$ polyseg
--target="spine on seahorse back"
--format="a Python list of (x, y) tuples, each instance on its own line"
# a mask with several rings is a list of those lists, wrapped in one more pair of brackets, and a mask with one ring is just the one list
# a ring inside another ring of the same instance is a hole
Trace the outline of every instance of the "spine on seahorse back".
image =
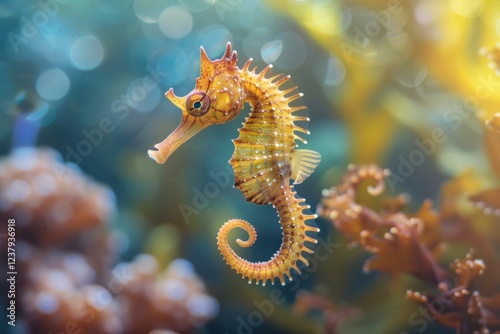
[(313, 253), (312, 246), (306, 243), (316, 243), (316, 239), (305, 232), (319, 232), (313, 221), (317, 216), (306, 212), (309, 208), (302, 198), (298, 197), (290, 184), (290, 179), (294, 178), (299, 183), (311, 173), (319, 161), (319, 154), (308, 154), (294, 161), (296, 143), (296, 139), (306, 142), (293, 132), (298, 131), (304, 133), (309, 132), (295, 125), (295, 121), (309, 121), (305, 116), (293, 115), (295, 111), (306, 110), (304, 106), (292, 107), (288, 104), (303, 95), (296, 92), (296, 87), (284, 90), (278, 88), (290, 78), (278, 76), (268, 78), (264, 77), (271, 65), (256, 75), (255, 70), (249, 71), (250, 59), (240, 71), (240, 78), (246, 101), (250, 103), (252, 111), (239, 131), (239, 137), (234, 140), (235, 151), (230, 161), (235, 173), (235, 186), (241, 190), (248, 201), (258, 204), (272, 204), (278, 212), (283, 234), (281, 248), (269, 261), (252, 263), (239, 257), (228, 244), (227, 237), (230, 230), (237, 227), (244, 229), (249, 235), (248, 241), (236, 240), (241, 247), (250, 247), (256, 239), (255, 229), (244, 220), (230, 220), (220, 230), (218, 236), (218, 247), (227, 263), (240, 274), (249, 279), (249, 283), (255, 280), (264, 284), (270, 279), (273, 283), (277, 276), (284, 285), (286, 276), (291, 280), (291, 268), (300, 273), (298, 262), (302, 262), (307, 266), (308, 262), (302, 253)]

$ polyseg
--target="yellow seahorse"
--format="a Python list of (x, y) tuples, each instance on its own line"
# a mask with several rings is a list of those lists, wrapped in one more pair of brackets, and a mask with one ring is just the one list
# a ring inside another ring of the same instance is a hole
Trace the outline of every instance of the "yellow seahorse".
[(228, 42), (223, 58), (211, 61), (201, 46), (201, 73), (197, 79), (195, 88), (186, 97), (177, 97), (171, 88), (165, 96), (182, 111), (181, 125), (162, 142), (155, 145), (156, 150), (148, 150), (149, 157), (161, 164), (182, 144), (197, 133), (211, 125), (225, 123), (235, 118), (246, 102), (250, 103), (252, 111), (239, 131), (239, 137), (233, 141), (235, 150), (230, 162), (234, 170), (235, 178), (235, 187), (239, 188), (248, 201), (257, 204), (272, 204), (278, 212), (283, 232), (283, 240), (279, 251), (267, 262), (250, 262), (239, 257), (230, 246), (227, 240), (228, 233), (235, 227), (243, 228), (249, 235), (248, 241), (236, 240), (241, 247), (250, 247), (256, 241), (256, 231), (248, 222), (238, 219), (229, 220), (220, 229), (217, 237), (219, 250), (228, 264), (244, 277), (248, 277), (250, 284), (254, 279), (258, 285), (261, 280), (264, 286), (269, 279), (274, 285), (274, 279), (279, 278), (283, 286), (285, 282), (285, 275), (292, 280), (291, 268), (300, 273), (299, 261), (307, 266), (308, 262), (303, 253), (313, 253), (312, 247), (317, 241), (314, 235), (307, 234), (320, 231), (313, 222), (317, 215), (309, 212), (309, 206), (304, 204), (305, 200), (297, 196), (290, 182), (292, 178), (295, 184), (301, 183), (312, 173), (320, 161), (320, 154), (311, 150), (295, 149), (297, 140), (308, 143), (294, 132), (310, 133), (306, 130), (296, 125), (294, 121), (310, 121), (306, 116), (292, 114), (301, 110), (306, 110), (305, 106), (290, 107), (290, 103), (303, 95), (296, 92), (297, 87), (280, 90), (280, 86), (289, 80), (290, 76), (276, 75), (266, 79), (266, 74), (273, 66), (268, 66), (259, 73), (249, 69), (252, 59), (248, 60), (240, 70), (236, 64), (237, 56)]

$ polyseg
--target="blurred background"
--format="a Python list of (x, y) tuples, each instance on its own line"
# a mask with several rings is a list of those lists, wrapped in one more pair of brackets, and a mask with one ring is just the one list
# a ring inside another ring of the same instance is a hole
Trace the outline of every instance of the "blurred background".
[[(39, 0), (6, 0), (0, 6), (0, 206), (2, 254), (6, 260), (8, 219), (16, 219), (16, 327), (8, 326), (3, 315), (1, 327), (13, 333), (151, 333), (295, 333), (456, 333), (455, 329), (419, 315), (420, 306), (404, 297), (407, 289), (429, 288), (409, 277), (363, 272), (363, 263), (370, 255), (361, 248), (352, 248), (328, 220), (319, 218), (318, 255), (307, 270), (288, 286), (251, 286), (225, 264), (216, 247), (217, 230), (230, 218), (246, 219), (257, 228), (258, 241), (249, 249), (234, 248), (241, 257), (253, 261), (267, 261), (279, 247), (283, 236), (273, 208), (248, 204), (240, 192), (232, 187), (234, 177), (229, 163), (238, 129), (249, 111), (248, 105), (234, 122), (208, 128), (177, 150), (164, 166), (156, 164), (146, 153), (178, 126), (181, 112), (163, 96), (171, 86), (180, 97), (191, 91), (199, 74), (199, 50), (202, 45), (211, 59), (220, 58), (228, 41), (238, 53), (239, 67), (250, 57), (259, 70), (272, 63), (274, 73), (290, 74), (310, 112), (308, 148), (320, 152), (323, 160), (308, 180), (295, 188), (313, 209), (321, 200), (321, 190), (337, 185), (350, 164), (375, 163), (394, 172), (386, 187), (390, 194), (408, 194), (408, 212), (414, 212), (426, 198), (433, 200), (439, 209), (443, 185), (467, 171), (462, 194), (498, 187), (500, 172), (498, 133), (483, 124), (498, 111), (500, 79), (479, 49), (495, 47), (500, 35), (500, 7), (495, 1), (435, 0), (315, 0), (123, 0), (109, 1)], [(498, 193), (493, 190), (485, 211), (459, 197), (458, 213), (465, 215), (498, 256)], [(333, 303), (355, 307), (358, 312), (328, 330), (324, 312), (297, 312), (297, 291), (314, 291)], [(460, 239), (447, 247), (437, 262), (446, 270), (454, 258), (463, 258), (472, 244)], [(8, 286), (2, 278), (2, 299), (7, 303)], [(491, 294), (499, 292), (495, 284)]]

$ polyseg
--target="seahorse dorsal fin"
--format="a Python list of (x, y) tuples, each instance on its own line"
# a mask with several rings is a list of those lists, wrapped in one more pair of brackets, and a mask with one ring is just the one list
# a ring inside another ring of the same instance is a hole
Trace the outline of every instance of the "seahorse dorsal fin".
[(311, 175), (319, 163), (321, 159), (321, 155), (317, 152), (312, 150), (303, 149), (299, 149), (294, 151), (292, 158), (292, 171), (291, 178), (294, 179), (294, 184), (300, 184)]

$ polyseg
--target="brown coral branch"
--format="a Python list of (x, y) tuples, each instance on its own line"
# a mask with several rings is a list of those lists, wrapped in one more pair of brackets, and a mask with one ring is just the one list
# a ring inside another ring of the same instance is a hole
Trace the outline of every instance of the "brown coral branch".
[(474, 284), (480, 275), (484, 273), (485, 267), (482, 261), (474, 257), (474, 250), (470, 251), (463, 260), (455, 260), (450, 267), (454, 272), (456, 276), (454, 283), (444, 282), (440, 283), (438, 287), (440, 294), (436, 296), (432, 296), (411, 291), (407, 291), (407, 297), (421, 304), (426, 307), (430, 314), (442, 324), (452, 327), (457, 328), (457, 333), (490, 333), (491, 329), (500, 330), (500, 297), (485, 298), (480, 295), (479, 291), (474, 291)]
[(318, 214), (327, 219), (350, 240), (360, 242), (366, 250), (376, 255), (365, 263), (364, 271), (378, 270), (394, 274), (401, 273), (408, 273), (428, 282), (437, 283), (445, 279), (445, 272), (438, 265), (435, 259), (439, 254), (441, 249), (441, 240), (437, 213), (432, 210), (432, 202), (427, 200), (416, 214), (410, 215), (394, 209), (403, 207), (408, 198), (402, 196), (390, 206), (388, 210), (378, 213), (367, 207), (356, 202), (357, 189), (361, 181), (368, 179), (374, 179), (377, 185), (368, 189), (368, 193), (372, 195), (379, 195), (384, 188), (384, 178), (389, 175), (389, 171), (372, 164), (367, 166), (349, 166), (349, 170), (338, 186), (324, 191), (322, 203), (318, 207)]

